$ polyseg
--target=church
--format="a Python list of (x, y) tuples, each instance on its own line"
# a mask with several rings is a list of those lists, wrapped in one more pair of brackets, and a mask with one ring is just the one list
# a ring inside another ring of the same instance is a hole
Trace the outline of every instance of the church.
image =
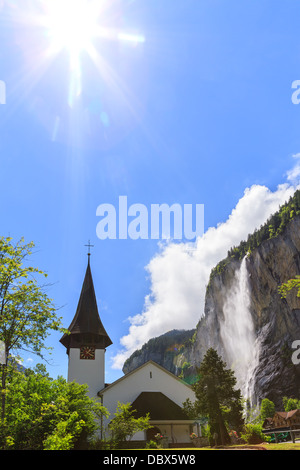
[(101, 321), (98, 310), (90, 263), (90, 253), (88, 253), (88, 262), (80, 297), (75, 315), (68, 329), (69, 334), (64, 334), (60, 340), (66, 349), (68, 357), (68, 381), (75, 381), (81, 384), (87, 384), (89, 389), (89, 396), (98, 399), (109, 410), (110, 415), (104, 426), (113, 418), (117, 408), (118, 402), (126, 404), (131, 403), (137, 417), (150, 414), (150, 423), (152, 427), (147, 431), (138, 433), (132, 438), (136, 441), (144, 441), (152, 439), (157, 432), (167, 437), (169, 446), (190, 443), (190, 433), (197, 432), (194, 420), (190, 420), (183, 411), (182, 404), (188, 398), (194, 403), (195, 396), (191, 386), (185, 383), (180, 379), (155, 362), (149, 361), (110, 384), (105, 384), (105, 352), (112, 342)]

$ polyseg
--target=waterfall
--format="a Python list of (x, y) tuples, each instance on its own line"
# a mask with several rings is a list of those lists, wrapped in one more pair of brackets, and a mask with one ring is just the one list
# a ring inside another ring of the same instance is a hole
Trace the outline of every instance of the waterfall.
[(250, 294), (249, 277), (247, 269), (247, 258), (244, 257), (240, 267), (236, 272), (232, 288), (226, 294), (226, 299), (223, 306), (224, 319), (221, 323), (221, 334), (229, 366), (234, 370), (237, 381), (237, 385), (241, 390), (243, 397), (249, 400), (252, 407), (255, 403), (254, 383), (253, 378), (255, 370), (258, 364), (259, 354), (259, 348), (255, 333), (254, 326), (250, 310)]

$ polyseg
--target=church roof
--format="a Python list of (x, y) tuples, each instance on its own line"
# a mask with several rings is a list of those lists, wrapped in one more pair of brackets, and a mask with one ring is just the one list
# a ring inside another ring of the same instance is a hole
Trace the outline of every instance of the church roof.
[(96, 298), (90, 266), (90, 261), (88, 257), (88, 263), (82, 288), (76, 312), (74, 317), (68, 329), (71, 334), (64, 334), (60, 340), (61, 343), (69, 350), (70, 347), (79, 347), (79, 343), (89, 344), (96, 343), (96, 347), (103, 349), (112, 344), (112, 342), (107, 333), (101, 321), (98, 310)]
[(103, 389), (98, 392), (98, 396), (100, 396), (108, 390), (114, 387), (118, 384), (123, 381), (126, 381), (130, 376), (135, 374), (140, 370), (144, 368), (148, 365), (152, 365), (163, 371), (163, 372), (182, 384), (186, 387), (192, 390), (192, 386), (190, 384), (183, 382), (183, 380), (178, 377), (164, 367), (159, 364), (151, 359), (137, 367), (129, 372), (125, 374), (110, 384), (106, 384), (106, 385)]
[(135, 410), (134, 416), (137, 418), (144, 416), (148, 413), (150, 414), (150, 420), (189, 420), (189, 418), (182, 408), (161, 392), (151, 391), (147, 392), (142, 392), (136, 399), (132, 404), (132, 409)]

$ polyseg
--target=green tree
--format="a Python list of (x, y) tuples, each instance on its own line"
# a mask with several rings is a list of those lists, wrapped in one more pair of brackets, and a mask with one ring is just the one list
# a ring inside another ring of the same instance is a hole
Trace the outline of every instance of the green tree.
[(11, 374), (7, 389), (6, 418), (0, 422), (0, 448), (10, 448), (20, 450), (67, 450), (87, 446), (88, 441), (98, 429), (102, 416), (108, 417), (108, 412), (103, 406), (87, 396), (87, 385), (80, 385), (74, 382), (68, 383), (62, 376), (53, 381), (45, 371), (45, 366), (41, 365), (32, 370), (27, 368), (26, 373), (15, 371)]
[(267, 418), (273, 418), (273, 417), (275, 413), (275, 404), (271, 401), (269, 399), (265, 398), (266, 399), (263, 399), (261, 403), (260, 416), (261, 422), (265, 422), (263, 421)]
[(296, 288), (297, 290), (297, 297), (300, 297), (300, 275), (297, 275), (296, 277), (289, 280), (285, 283), (282, 283), (279, 288), (279, 293), (280, 293), (282, 298), (286, 298), (287, 294), (293, 289)]
[(283, 402), (284, 410), (287, 411), (291, 411), (296, 409), (300, 409), (300, 400), (293, 398), (283, 397)]
[(192, 419), (196, 420), (199, 416), (198, 415), (198, 409), (195, 403), (194, 403), (188, 398), (183, 402), (183, 406), (182, 407), (185, 414), (192, 420)]
[(242, 414), (243, 413), (242, 398), (240, 390), (236, 389), (236, 380), (232, 370), (226, 369), (226, 365), (218, 355), (214, 349), (210, 348), (206, 353), (198, 370), (199, 380), (193, 386), (196, 397), (195, 407), (198, 414), (203, 416), (207, 416), (210, 429), (212, 435), (217, 435), (218, 442), (224, 444), (230, 442), (230, 438), (226, 427), (226, 423), (230, 428), (239, 432), (242, 428), (244, 422)]
[(0, 340), (4, 345), (4, 352), (5, 360), (2, 366), (1, 390), (2, 398), (2, 420), (5, 416), (6, 385), (8, 362), (10, 354), (22, 350), (26, 350), (43, 357), (42, 351), (50, 348), (45, 347), (45, 340), (51, 330), (65, 332), (61, 323), (61, 319), (56, 316), (56, 309), (45, 291), (47, 285), (39, 285), (37, 280), (38, 276), (47, 277), (45, 273), (37, 268), (27, 265), (28, 257), (32, 254), (33, 242), (26, 244), (23, 238), (13, 246), (12, 239), (1, 237), (0, 242)]
[(118, 402), (117, 409), (113, 419), (108, 425), (112, 438), (118, 448), (124, 441), (131, 439), (133, 435), (139, 431), (143, 431), (152, 427), (149, 422), (150, 418), (149, 413), (147, 413), (146, 416), (137, 418), (135, 416), (135, 410), (133, 410), (130, 403), (124, 404)]

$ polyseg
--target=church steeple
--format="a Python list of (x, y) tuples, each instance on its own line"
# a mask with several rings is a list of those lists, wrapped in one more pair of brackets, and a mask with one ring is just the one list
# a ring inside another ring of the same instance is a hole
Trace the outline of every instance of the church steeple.
[(88, 263), (80, 296), (76, 312), (74, 317), (68, 329), (70, 334), (64, 334), (59, 341), (66, 347), (68, 356), (68, 382), (76, 381), (78, 383), (88, 385), (89, 393), (90, 397), (96, 397), (99, 390), (103, 389), (105, 382), (105, 350), (112, 342), (107, 333), (101, 321), (98, 310), (90, 264), (90, 250), (88, 253)]
[(70, 348), (79, 348), (84, 345), (92, 346), (96, 349), (104, 349), (113, 343), (112, 342), (107, 333), (101, 321), (98, 310), (96, 298), (90, 264), (90, 253), (88, 253), (88, 263), (82, 288), (76, 312), (74, 317), (68, 329), (71, 334), (64, 334), (60, 341), (67, 349), (68, 354)]

